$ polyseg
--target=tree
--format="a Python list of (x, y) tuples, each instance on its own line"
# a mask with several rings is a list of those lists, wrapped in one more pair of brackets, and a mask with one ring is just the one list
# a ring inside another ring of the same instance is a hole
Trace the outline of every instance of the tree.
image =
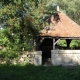
[[(79, 19), (79, 5), (80, 0), (78, 2), (75, 0), (71, 1), (67, 0), (62, 0), (60, 1), (56, 0), (52, 1), (54, 0), (47, 1), (49, 0), (6, 0), (8, 1), (4, 0), (1, 0), (0, 3), (0, 24), (4, 27), (0, 27), (1, 30), (3, 28), (4, 31), (2, 31), (6, 34), (4, 34), (8, 41), (7, 45), (8, 44), (10, 44), (6, 46), (10, 49), (18, 50), (16, 49), (20, 48), (18, 49), (21, 50), (23, 46), (24, 48), (25, 46), (25, 50), (29, 50), (29, 44), (27, 44), (29, 40), (29, 39), (34, 38), (35, 40), (38, 38), (36, 38), (40, 29), (41, 29), (43, 23), (43, 19), (45, 16), (49, 16), (50, 15), (54, 12), (56, 11), (57, 4), (58, 5), (59, 5), (61, 10), (65, 12), (70, 17), (79, 24), (80, 20)], [(14, 47), (15, 45), (15, 49)], [(75, 5), (76, 4), (78, 5)]]
[[(60, 10), (64, 12), (73, 20), (79, 24), (80, 24), (80, 18), (79, 20), (80, 16), (79, 17), (80, 14), (80, 9), (79, 11), (80, 4), (80, 0), (76, 1), (76, 0), (71, 1), (69, 0), (59, 0), (61, 1), (57, 0), (54, 0), (54, 3), (60, 6)], [(51, 0), (51, 1), (52, 1), (53, 0)]]
[(25, 47), (25, 50), (28, 50), (29, 49), (28, 45), (25, 44), (27, 44), (29, 39), (31, 38), (35, 38), (35, 35), (38, 34), (38, 30), (37, 29), (39, 28), (36, 28), (36, 23), (33, 16), (30, 15), (32, 15), (30, 7), (26, 0), (9, 0), (5, 1), (7, 0), (2, 0), (0, 3), (2, 6), (0, 8), (0, 13), (1, 11), (0, 16), (0, 20), (1, 24), (4, 24), (4, 28), (3, 26), (4, 29), (3, 29), (5, 37), (7, 37), (9, 43), (7, 44), (10, 44), (4, 47), (8, 47), (10, 49), (16, 50), (20, 49), (19, 50), (23, 47)]

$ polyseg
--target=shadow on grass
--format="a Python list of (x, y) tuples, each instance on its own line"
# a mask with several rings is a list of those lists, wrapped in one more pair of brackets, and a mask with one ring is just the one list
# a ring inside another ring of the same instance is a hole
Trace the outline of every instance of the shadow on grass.
[(46, 67), (42, 66), (27, 65), (23, 66), (17, 65), (0, 65), (0, 80), (76, 80), (74, 79), (79, 80), (80, 80), (80, 67), (76, 67), (75, 69), (68, 70), (60, 66), (55, 67), (57, 66)]

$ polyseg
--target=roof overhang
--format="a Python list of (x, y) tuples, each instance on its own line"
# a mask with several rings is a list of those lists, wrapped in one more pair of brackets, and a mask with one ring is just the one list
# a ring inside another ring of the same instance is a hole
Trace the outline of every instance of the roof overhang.
[(49, 38), (53, 38), (58, 39), (56, 38), (65, 39), (80, 39), (80, 26), (72, 20), (67, 16), (64, 14), (60, 12), (58, 13), (60, 20), (57, 22), (55, 22), (54, 18), (51, 19), (54, 24), (55, 25), (51, 25), (50, 28), (51, 29), (46, 31), (45, 27), (44, 29), (40, 31), (40, 36), (42, 37)]
[(80, 39), (80, 37), (58, 37), (46, 36), (38, 36), (41, 38), (49, 38), (60, 39)]

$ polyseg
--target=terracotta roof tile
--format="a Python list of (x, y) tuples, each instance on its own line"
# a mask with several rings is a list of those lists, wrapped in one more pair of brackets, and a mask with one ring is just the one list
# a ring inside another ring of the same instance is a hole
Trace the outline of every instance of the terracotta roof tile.
[[(80, 37), (80, 26), (72, 20), (67, 16), (61, 12), (58, 12), (59, 18), (60, 16), (60, 21), (54, 25), (52, 26), (50, 26), (54, 29), (52, 30), (53, 29), (49, 30), (46, 34), (46, 30), (43, 29), (42, 31), (41, 29), (40, 36), (46, 36), (59, 37)], [(53, 22), (56, 20), (51, 21)]]

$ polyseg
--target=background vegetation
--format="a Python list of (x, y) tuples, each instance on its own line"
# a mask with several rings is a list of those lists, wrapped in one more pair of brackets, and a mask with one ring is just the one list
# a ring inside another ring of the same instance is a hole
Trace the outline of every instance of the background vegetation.
[[(77, 23), (80, 24), (80, 9), (79, 11), (80, 4), (80, 0), (76, 1), (78, 0), (69, 1), (71, 0), (59, 0), (61, 1), (57, 0), (0, 0), (0, 57), (3, 58), (14, 58), (21, 54), (20, 51), (25, 50), (29, 51), (34, 50), (35, 46), (35, 45), (31, 48), (29, 43), (30, 43), (29, 41), (33, 39), (35, 42), (37, 38), (38, 34), (40, 30), (43, 26), (44, 20), (45, 17), (56, 11), (56, 7), (57, 5), (60, 6), (60, 10), (70, 17), (72, 19)], [(79, 46), (80, 42), (79, 40), (73, 40), (70, 45), (70, 46), (72, 49)], [(65, 40), (63, 40), (59, 42), (58, 45), (62, 46), (66, 46)]]

